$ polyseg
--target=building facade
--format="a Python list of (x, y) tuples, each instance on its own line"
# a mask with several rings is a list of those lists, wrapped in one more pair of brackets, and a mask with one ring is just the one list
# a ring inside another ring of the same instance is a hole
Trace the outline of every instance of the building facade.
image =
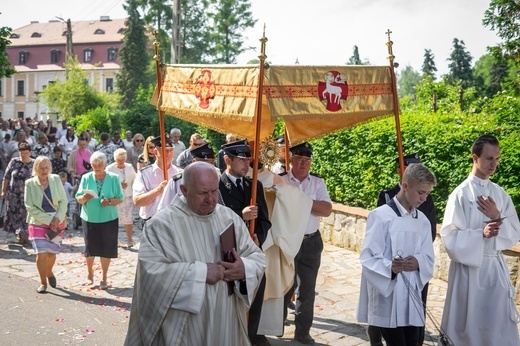
[[(28, 25), (12, 31), (10, 39), (11, 43), (7, 48), (7, 57), (17, 72), (9, 78), (0, 78), (0, 114), (3, 119), (25, 118), (29, 117), (39, 120), (44, 120), (50, 117), (56, 120), (57, 114), (51, 110), (43, 103), (39, 101), (38, 95), (50, 84), (56, 81), (65, 79), (65, 63), (67, 55), (68, 44), (67, 36), (69, 32), (67, 23), (63, 21), (52, 20), (47, 23), (32, 22)], [(125, 25), (125, 19), (111, 19), (105, 15), (98, 20), (71, 22), (72, 51), (82, 66), (89, 84), (99, 91), (110, 92), (114, 89), (116, 76), (120, 68), (118, 53), (123, 41)]]

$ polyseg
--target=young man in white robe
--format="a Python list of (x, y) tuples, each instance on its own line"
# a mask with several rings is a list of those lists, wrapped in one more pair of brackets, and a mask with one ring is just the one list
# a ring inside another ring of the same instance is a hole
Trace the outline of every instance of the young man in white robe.
[[(187, 167), (181, 187), (182, 195), (177, 195), (169, 206), (161, 211), (145, 224), (139, 254), (129, 327), (125, 345), (250, 345), (247, 329), (246, 312), (252, 301), (265, 268), (265, 257), (261, 250), (254, 244), (242, 219), (230, 209), (217, 203), (219, 186), (217, 173), (213, 167), (203, 162), (195, 162)], [(235, 263), (221, 262), (220, 232), (226, 229), (232, 222), (235, 228), (236, 250), (232, 251)], [(232, 295), (228, 295), (228, 285), (234, 283)]]
[(520, 223), (515, 208), (509, 195), (499, 186), (488, 179), (497, 169), (500, 157), (500, 149), (498, 139), (491, 135), (482, 135), (472, 145), (472, 156), (473, 164), (471, 174), (453, 191), (449, 197), (444, 216), (441, 232), (442, 241), (451, 260), (449, 271), (448, 286), (441, 326), (453, 345), (490, 346), (488, 345), (519, 346), (520, 342), (517, 325), (520, 317), (513, 299), (516, 291), (510, 280), (509, 271), (501, 252), (517, 244), (520, 239)]
[(414, 346), (418, 344), (420, 328), (425, 325), (425, 321), (421, 293), (424, 286), (433, 276), (434, 253), (431, 237), (431, 225), (426, 216), (417, 209), (426, 199), (436, 182), (434, 174), (420, 163), (413, 163), (408, 166), (403, 175), (401, 190), (392, 200), (369, 213), (364, 241), (360, 256), (363, 270), (357, 316), (358, 321), (379, 327), (388, 346)]

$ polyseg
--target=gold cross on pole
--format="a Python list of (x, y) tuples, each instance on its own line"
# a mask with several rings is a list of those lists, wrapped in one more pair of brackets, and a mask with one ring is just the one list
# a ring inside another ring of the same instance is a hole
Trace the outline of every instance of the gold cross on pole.
[(390, 34), (393, 32), (389, 30), (391, 29), (386, 29), (388, 30), (384, 33), (388, 35), (388, 41), (391, 41)]

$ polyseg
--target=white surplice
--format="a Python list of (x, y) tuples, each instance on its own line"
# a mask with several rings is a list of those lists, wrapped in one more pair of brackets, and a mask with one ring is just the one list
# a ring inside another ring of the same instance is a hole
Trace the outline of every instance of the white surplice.
[[(266, 258), (266, 285), (258, 334), (263, 335), (274, 335), (279, 336), (283, 335), (284, 296), (293, 285), (295, 273), (294, 259), (300, 249), (308, 219), (301, 215), (310, 215), (313, 201), (301, 190), (282, 181), (276, 187), (276, 196), (271, 219), (272, 227), (263, 244), (263, 248)], [(272, 178), (270, 183), (263, 186), (272, 186)], [(261, 183), (268, 182), (264, 179)]]
[[(213, 213), (205, 216), (197, 215), (189, 209), (183, 196), (177, 195), (169, 206), (158, 213), (146, 223), (139, 252), (133, 299), (128, 332), (125, 345), (250, 345), (247, 333), (246, 311), (252, 301), (265, 267), (264, 254), (253, 242), (243, 221), (231, 209), (218, 204)], [(235, 283), (234, 294), (229, 297), (227, 283), (223, 281), (211, 285), (205, 283), (207, 270), (206, 263), (215, 263), (221, 260), (220, 243), (220, 233), (232, 222), (234, 222), (237, 250), (245, 266), (247, 293), (241, 294), (239, 282)]]
[[(472, 174), (453, 191), (449, 197), (441, 230), (441, 238), (451, 260), (448, 281), (448, 288), (442, 320), (442, 328), (455, 345), (487, 346), (492, 345), (520, 345), (517, 324), (518, 314), (514, 300), (515, 290), (510, 281), (509, 270), (500, 251), (510, 248), (520, 240), (520, 223), (510, 196), (499, 186), (489, 180), (480, 179)], [(477, 207), (477, 196), (491, 196), (502, 216), (506, 217), (500, 227), (498, 236), (491, 238), (483, 238), (484, 221), (488, 219)]]
[[(409, 214), (394, 197), (395, 202), (402, 216), (398, 216), (392, 208), (386, 204), (371, 211), (368, 217), (365, 236), (360, 256), (363, 269), (357, 315), (357, 320), (375, 326), (390, 328), (409, 326), (424, 326), (425, 322), (421, 298), (421, 292), (424, 286), (433, 276), (433, 269), (434, 255), (431, 237), (431, 227), (429, 221), (423, 213), (414, 208)], [(411, 272), (402, 272), (393, 279), (391, 269), (392, 259), (399, 255), (403, 257), (414, 256), (419, 264), (419, 269)], [(410, 287), (406, 286), (403, 275), (409, 280)]]

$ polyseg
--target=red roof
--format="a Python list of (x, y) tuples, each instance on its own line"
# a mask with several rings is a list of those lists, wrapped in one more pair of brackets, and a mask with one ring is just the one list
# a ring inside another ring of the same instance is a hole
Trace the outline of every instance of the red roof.
[[(12, 30), (10, 40), (11, 42), (10, 47), (66, 44), (66, 38), (65, 33), (67, 29), (67, 24), (61, 21), (55, 20), (45, 23), (35, 22), (17, 29)], [(74, 45), (84, 43), (97, 43), (122, 42), (124, 36), (123, 33), (126, 19), (101, 20), (83, 21), (71, 22), (72, 28), (72, 40)], [(13, 37), (18, 34), (18, 38)]]

